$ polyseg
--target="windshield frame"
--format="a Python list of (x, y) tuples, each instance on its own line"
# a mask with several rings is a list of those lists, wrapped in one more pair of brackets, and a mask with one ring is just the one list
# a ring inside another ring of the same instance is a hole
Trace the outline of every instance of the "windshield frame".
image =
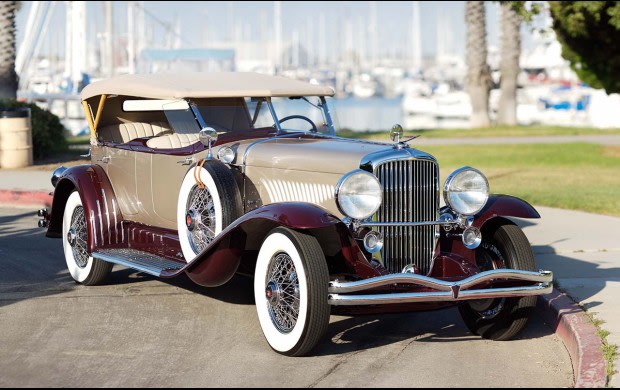
[[(246, 105), (246, 108), (253, 127), (262, 105), (266, 105), (273, 121), (276, 131), (275, 135), (282, 135), (291, 132), (283, 129), (275, 107), (271, 97), (257, 97), (258, 102), (253, 114)], [(325, 127), (328, 130), (327, 135), (336, 136), (336, 131), (328, 103), (325, 96), (308, 96), (311, 97), (318, 97), (321, 101), (317, 104), (312, 103), (306, 96), (291, 96), (282, 98), (287, 99), (298, 99), (303, 100), (312, 106), (320, 110), (323, 118)], [(200, 131), (208, 126), (207, 121), (203, 118), (198, 105), (194, 100), (185, 98), (178, 101), (184, 101), (187, 105), (188, 110), (184, 110), (192, 115), (199, 128), (196, 130)], [(172, 118), (168, 114), (165, 106), (163, 110), (171, 126), (175, 128)], [(300, 130), (294, 132), (310, 133), (314, 133), (310, 130)], [(175, 132), (186, 132), (184, 131), (179, 131), (175, 129)], [(326, 134), (324, 131), (322, 134)]]
[[(319, 104), (315, 104), (310, 101), (307, 96), (290, 96), (284, 98), (289, 99), (297, 99), (305, 101), (310, 105), (320, 110), (322, 114), (324, 122), (328, 130), (327, 135), (336, 136), (336, 130), (328, 104), (325, 96), (317, 96), (320, 100)], [(281, 123), (271, 97), (261, 97), (257, 99), (257, 105), (253, 113), (249, 112), (252, 119), (252, 123), (254, 124), (261, 108), (262, 104), (266, 104), (274, 122), (274, 125), (277, 130), (276, 135), (280, 135), (288, 132), (282, 128)], [(300, 131), (298, 132), (312, 132), (310, 131)]]

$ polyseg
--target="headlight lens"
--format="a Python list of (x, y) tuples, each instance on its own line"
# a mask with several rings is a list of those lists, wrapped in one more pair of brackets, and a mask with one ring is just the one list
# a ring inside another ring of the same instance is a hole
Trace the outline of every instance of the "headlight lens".
[(229, 164), (235, 159), (235, 154), (234, 150), (227, 146), (225, 146), (219, 149), (217, 154), (219, 159), (224, 163)]
[(372, 174), (368, 172), (360, 170), (356, 170), (346, 174), (339, 182), (336, 187), (336, 202), (340, 211), (345, 215), (351, 218), (360, 220), (365, 219), (371, 216), (377, 211), (381, 204), (382, 200), (382, 188), (377, 178)]
[(469, 167), (463, 167), (453, 172), (446, 180), (444, 187), (444, 197), (446, 204), (450, 206), (456, 212), (463, 215), (473, 215), (480, 211), (485, 205), (488, 199), (489, 189), (489, 185), (487, 179), (479, 170)]

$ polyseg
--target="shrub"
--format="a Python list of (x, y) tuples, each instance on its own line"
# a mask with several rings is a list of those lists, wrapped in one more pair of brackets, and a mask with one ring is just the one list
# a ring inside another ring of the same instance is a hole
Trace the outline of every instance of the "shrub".
[(32, 134), (33, 146), (33, 156), (35, 160), (39, 160), (54, 154), (67, 150), (67, 143), (65, 137), (65, 129), (57, 116), (33, 103), (26, 103), (6, 99), (8, 100), (0, 100), (0, 109), (5, 108), (28, 107), (31, 111)]

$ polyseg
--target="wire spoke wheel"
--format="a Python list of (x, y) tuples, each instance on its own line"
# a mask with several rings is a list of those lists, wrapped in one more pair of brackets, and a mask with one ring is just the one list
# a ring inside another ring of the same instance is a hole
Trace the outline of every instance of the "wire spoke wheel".
[[(86, 218), (87, 212), (82, 203), (80, 195), (77, 191), (73, 191), (67, 199), (63, 213), (62, 228), (62, 242), (65, 261), (69, 272), (72, 278), (78, 283), (85, 285), (94, 285), (103, 284), (112, 270), (113, 264), (99, 259), (93, 259), (90, 253), (89, 246), (89, 239), (90, 233)], [(97, 246), (96, 241), (93, 245)]]
[(190, 192), (187, 203), (186, 214), (192, 218), (191, 228), (188, 229), (187, 234), (189, 242), (195, 253), (201, 253), (212, 242), (216, 235), (216, 215), (214, 203), (212, 195), (207, 188), (201, 188), (196, 184)]
[(275, 351), (288, 356), (303, 356), (314, 348), (324, 335), (329, 323), (330, 309), (327, 298), (328, 293), (329, 273), (325, 257), (318, 240), (310, 235), (278, 226), (269, 233), (261, 245), (257, 259), (254, 280), (254, 294), (258, 318), (265, 337), (269, 344)]
[(72, 241), (71, 245), (74, 259), (78, 267), (85, 268), (88, 263), (89, 257), (87, 249), (87, 231), (86, 220), (83, 207), (77, 206), (73, 212), (71, 220), (70, 237), (68, 238)]
[(299, 290), (299, 283), (295, 266), (291, 257), (285, 253), (279, 253), (272, 257), (268, 272), (268, 276), (266, 281), (267, 289), (266, 293), (269, 304), (268, 310), (272, 321), (275, 327), (282, 333), (288, 333), (295, 327), (299, 314), (300, 301)]

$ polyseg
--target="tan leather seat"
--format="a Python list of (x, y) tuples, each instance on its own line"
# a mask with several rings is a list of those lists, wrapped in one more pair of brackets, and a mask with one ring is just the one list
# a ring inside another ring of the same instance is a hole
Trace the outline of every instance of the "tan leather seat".
[(98, 130), (98, 138), (103, 141), (119, 143), (126, 143), (136, 138), (151, 137), (158, 136), (171, 133), (172, 131), (168, 123), (164, 122), (142, 123), (144, 122), (128, 122), (104, 127)]
[(199, 141), (198, 133), (187, 134), (183, 134), (175, 133), (173, 134), (164, 135), (154, 138), (147, 141), (147, 146), (156, 149), (174, 149), (186, 147), (195, 143)]

